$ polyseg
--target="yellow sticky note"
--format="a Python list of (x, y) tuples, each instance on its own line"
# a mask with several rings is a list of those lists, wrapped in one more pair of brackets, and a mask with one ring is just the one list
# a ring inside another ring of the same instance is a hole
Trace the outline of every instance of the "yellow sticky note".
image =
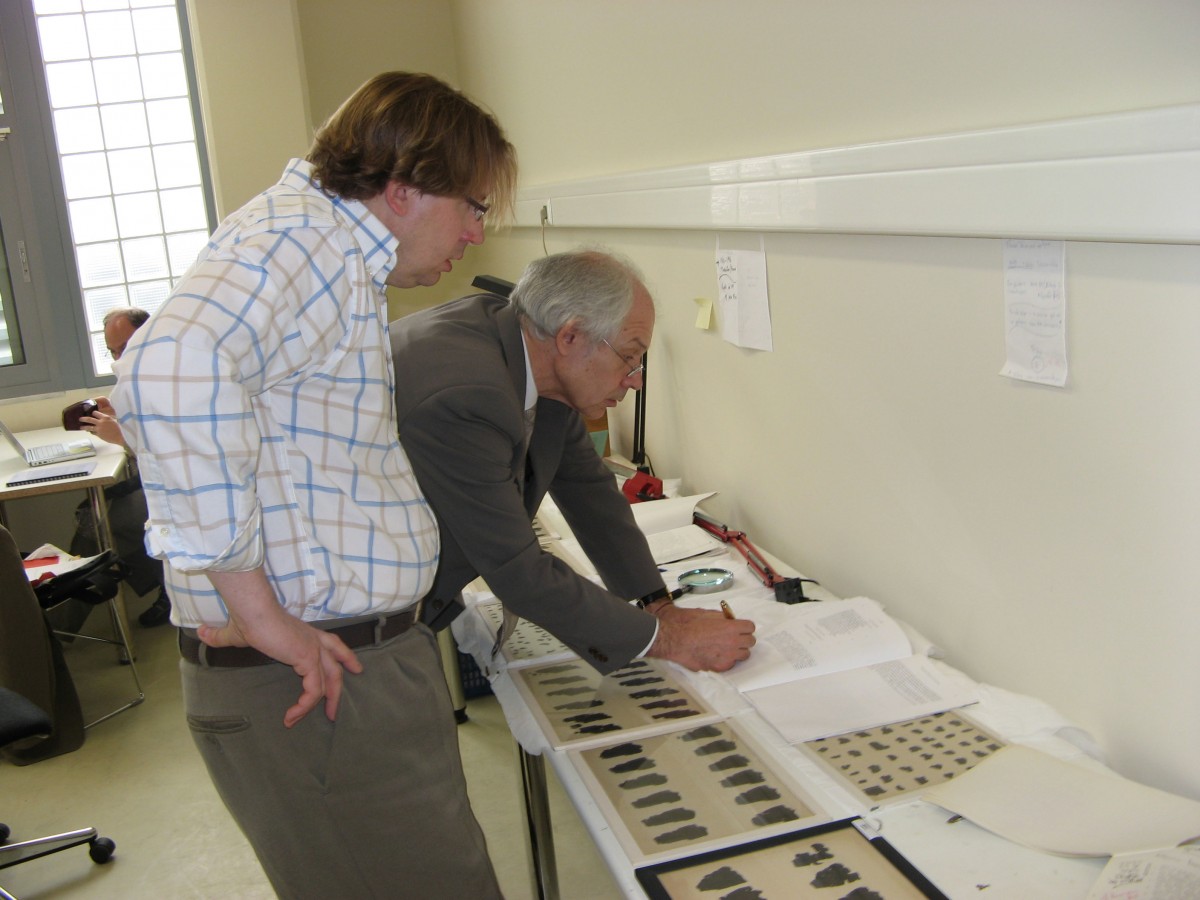
[(711, 299), (705, 298), (694, 298), (698, 308), (695, 327), (702, 330), (708, 330), (711, 328), (713, 303)]

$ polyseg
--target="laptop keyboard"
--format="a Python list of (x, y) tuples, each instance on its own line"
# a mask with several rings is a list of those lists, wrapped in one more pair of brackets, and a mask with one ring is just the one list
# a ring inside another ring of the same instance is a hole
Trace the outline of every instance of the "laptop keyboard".
[(35, 461), (39, 462), (53, 459), (71, 454), (62, 443), (56, 444), (43, 445), (27, 448), (27, 454), (31, 462)]

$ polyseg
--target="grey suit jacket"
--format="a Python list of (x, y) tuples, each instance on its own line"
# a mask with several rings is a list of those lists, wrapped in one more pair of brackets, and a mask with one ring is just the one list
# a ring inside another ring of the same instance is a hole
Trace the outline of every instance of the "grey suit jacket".
[[(444, 627), (463, 609), (456, 599), (462, 588), (479, 574), (508, 608), (551, 632), (602, 673), (621, 667), (647, 646), (654, 634), (654, 618), (627, 602), (663, 587), (662, 579), (627, 502), (599, 458), (580, 415), (560, 402), (539, 397), (534, 430), (526, 454), (523, 409), (527, 375), (519, 324), (506, 299), (482, 293), (403, 317), (389, 325), (394, 359), (399, 435), (417, 478), (439, 521), (442, 545), (438, 571), (422, 618), (434, 628)], [(607, 586), (607, 591), (580, 576), (559, 559), (540, 550), (531, 519), (549, 491)]]

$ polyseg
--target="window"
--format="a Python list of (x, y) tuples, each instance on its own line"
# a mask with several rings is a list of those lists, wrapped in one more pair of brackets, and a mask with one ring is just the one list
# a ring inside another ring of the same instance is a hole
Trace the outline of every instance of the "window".
[[(0, 366), (6, 366), (25, 363), (15, 308), (14, 287), (7, 260), (9, 256), (4, 239), (3, 226), (3, 211), (8, 204), (0, 204)], [(6, 143), (11, 128), (5, 126), (0, 132), (0, 143)], [(0, 121), (4, 120), (3, 96), (0, 92)], [(6, 153), (2, 159), (8, 162)]]
[[(0, 391), (6, 386), (4, 366), (20, 369), (42, 344), (49, 359), (62, 352), (45, 390), (99, 384), (112, 370), (103, 340), (103, 316), (117, 306), (138, 306), (154, 312), (203, 246), (214, 219), (211, 191), (207, 184), (182, 12), (174, 0), (20, 0), (25, 12), (21, 34), (27, 44), (20, 58), (13, 52), (10, 23), (2, 21), (8, 74), (15, 79), (24, 59), (32, 91), (23, 96), (16, 86), (20, 106), (36, 106), (36, 118), (28, 109), (19, 128), (11, 125), (9, 143), (24, 149), (26, 160), (34, 159), (39, 137), (51, 162), (46, 173), (51, 201), (0, 209), (7, 269), (0, 270), (0, 294), (7, 336), (8, 362), (0, 343)], [(29, 232), (31, 214), (35, 231), (58, 235), (67, 269), (57, 285), (38, 283), (55, 249), (26, 235), (14, 249), (10, 234)], [(30, 284), (34, 309), (48, 313), (39, 323), (27, 318), (14, 284)], [(16, 278), (13, 258), (27, 260)], [(13, 168), (17, 186), (28, 176)], [(60, 328), (71, 332), (65, 342)], [(0, 169), (0, 181), (11, 176)]]

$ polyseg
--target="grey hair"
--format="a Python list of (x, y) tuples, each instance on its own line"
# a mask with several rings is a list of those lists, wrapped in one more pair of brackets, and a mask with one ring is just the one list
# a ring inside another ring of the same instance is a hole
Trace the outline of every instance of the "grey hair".
[(135, 329), (139, 328), (150, 318), (150, 313), (143, 309), (136, 307), (118, 307), (109, 310), (104, 316), (102, 320), (102, 325), (107, 326), (109, 322), (119, 318), (126, 318)]
[(635, 289), (644, 285), (642, 276), (633, 264), (610, 253), (594, 250), (583, 250), (555, 254), (537, 259), (528, 265), (511, 293), (511, 302), (521, 319), (528, 324), (536, 337), (543, 340), (556, 334), (567, 323), (574, 321), (585, 336), (596, 342), (615, 338), (632, 308)]

